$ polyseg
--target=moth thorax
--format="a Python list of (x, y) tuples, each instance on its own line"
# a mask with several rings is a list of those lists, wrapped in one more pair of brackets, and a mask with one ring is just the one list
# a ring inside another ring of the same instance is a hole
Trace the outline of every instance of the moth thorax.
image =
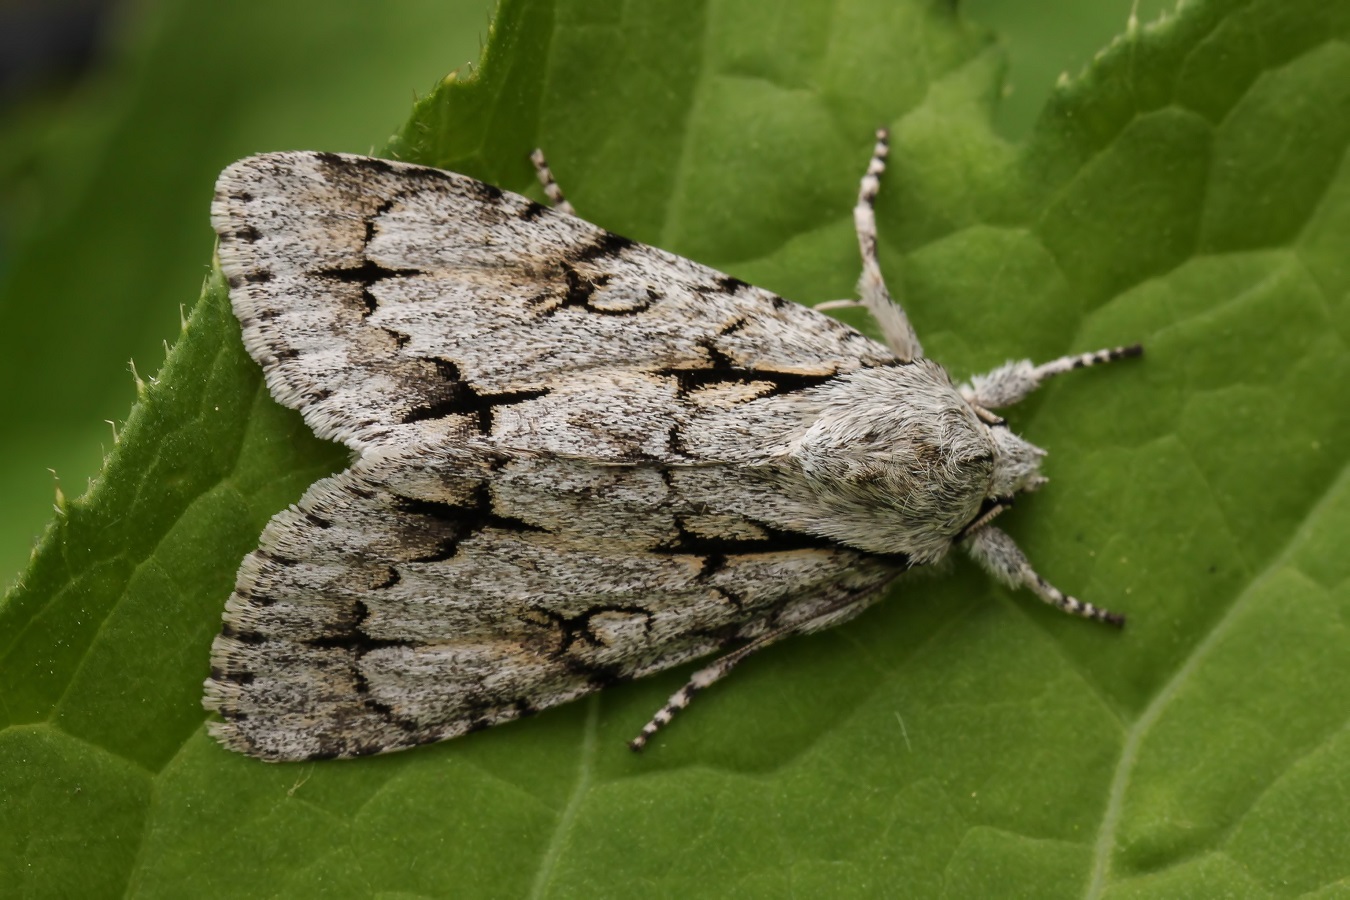
[(989, 429), (995, 448), (994, 466), (988, 495), (992, 497), (1007, 497), (1019, 492), (1035, 490), (1047, 480), (1039, 473), (1040, 460), (1046, 455), (1045, 451), (1018, 436), (1005, 426), (999, 425)]
[(945, 550), (954, 534), (976, 515), (992, 477), (993, 457), (990, 436), (959, 396), (940, 387), (893, 393), (890, 404), (857, 403), (819, 418), (791, 456), (811, 504), (829, 509), (829, 522), (821, 525), (822, 532), (847, 544), (873, 552), (903, 552), (922, 559)]

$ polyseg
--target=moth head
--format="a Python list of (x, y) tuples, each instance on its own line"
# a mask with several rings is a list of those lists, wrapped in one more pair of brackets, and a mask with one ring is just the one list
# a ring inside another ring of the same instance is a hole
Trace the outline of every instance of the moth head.
[(1024, 491), (1034, 491), (1048, 480), (1039, 473), (1040, 462), (1047, 452), (1014, 434), (1005, 424), (998, 424), (988, 428), (994, 444), (994, 464), (989, 493), (989, 498), (1007, 498)]

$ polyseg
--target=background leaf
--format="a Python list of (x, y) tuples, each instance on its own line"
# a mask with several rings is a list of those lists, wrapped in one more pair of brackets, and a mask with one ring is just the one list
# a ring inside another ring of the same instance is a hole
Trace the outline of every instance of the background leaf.
[(752, 2), (610, 5), (578, 1), (503, 5), (477, 79), (445, 84), (419, 105), (389, 152), (532, 190), (525, 154), (538, 143), (587, 218), (806, 301), (848, 295), (857, 267), (848, 211), (876, 124), (891, 124), (896, 140), (880, 207), (884, 263), (932, 354), (961, 376), (1004, 360), (1144, 340), (1144, 362), (1076, 375), (1049, 387), (1013, 419), (1017, 429), (1049, 450), (1052, 485), (1007, 521), (1040, 569), (1063, 587), (1132, 615), (1124, 635), (1072, 620), (998, 589), (962, 560), (943, 578), (914, 578), (852, 625), (770, 650), (704, 697), (642, 757), (622, 745), (686, 673), (671, 672), (520, 723), (396, 756), (352, 762), (271, 766), (225, 752), (204, 735), (199, 685), (235, 567), (271, 514), (343, 459), (267, 398), (214, 279), (156, 384), (146, 387), (94, 492), (70, 504), (0, 614), (0, 806), (7, 810), (0, 879), (33, 893), (176, 895), (343, 894), (815, 894), (1184, 896), (1330, 894), (1350, 880), (1346, 538), (1350, 531), (1346, 406), (1336, 393), (1350, 374), (1349, 174), (1344, 163), (1350, 108), (1350, 7), (1295, 0), (1194, 2), (1164, 23), (1129, 30), (1082, 76), (1057, 89), (1024, 145), (1008, 144), (989, 126), (1003, 64), (988, 35), (942, 6), (916, 2), (801, 3), (769, 15)]
[[(9, 587), (52, 511), (53, 467), (68, 494), (79, 495), (113, 443), (108, 420), (122, 421), (135, 395), (126, 361), (135, 359), (143, 376), (155, 373), (179, 327), (180, 312), (200, 291), (214, 239), (205, 214), (215, 177), (232, 160), (264, 150), (313, 148), (372, 153), (400, 123), (417, 91), (427, 93), (444, 74), (476, 60), (488, 25), (492, 0), (385, 0), (379, 3), (318, 4), (293, 0), (235, 0), (221, 4), (176, 0), (137, 0), (122, 4), (113, 39), (88, 78), (68, 95), (46, 90), (23, 104), (0, 108), (0, 384), (0, 421), (6, 424), (0, 455), (0, 585)], [(26, 37), (16, 29), (8, 37), (21, 44)]]

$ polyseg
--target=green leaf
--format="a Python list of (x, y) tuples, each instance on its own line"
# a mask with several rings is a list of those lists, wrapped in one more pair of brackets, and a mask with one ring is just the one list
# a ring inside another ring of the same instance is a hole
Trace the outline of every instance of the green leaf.
[(199, 688), (235, 567), (269, 516), (345, 458), (268, 399), (242, 347), (219, 280), (212, 279), (158, 381), (146, 387), (96, 488), (66, 506), (22, 582), (0, 606), (0, 881), (31, 894), (244, 895), (628, 895), (1181, 896), (1333, 894), (1350, 882), (1350, 479), (1345, 462), (1350, 423), (1340, 391), (1350, 378), (1350, 166), (1350, 6), (1301, 0), (1209, 0), (1122, 35), (1084, 74), (1057, 89), (1025, 144), (1009, 145), (990, 129), (1002, 62), (988, 35), (939, 4), (900, 2), (801, 3), (770, 13), (754, 2), (621, 4), (511, 0), (501, 7), (480, 70), (421, 101), (388, 152), (533, 191), (526, 153), (542, 144), (570, 197), (589, 219), (808, 302), (848, 295), (858, 270), (849, 211), (875, 126), (888, 123), (896, 136), (880, 203), (883, 264), (932, 355), (961, 377), (1004, 361), (1142, 340), (1144, 360), (1063, 377), (1013, 416), (1016, 429), (1049, 450), (1050, 487), (1005, 518), (1039, 569), (1063, 588), (1131, 615), (1124, 634), (1068, 618), (997, 587), (962, 559), (936, 578), (919, 573), (857, 622), (765, 651), (700, 700), (641, 757), (623, 744), (688, 672), (669, 672), (520, 723), (387, 758), (271, 766), (224, 751), (205, 735)]
[(48, 91), (16, 113), (7, 90), (0, 102), (0, 384), (0, 420), (6, 429), (0, 452), (0, 586), (10, 586), (52, 511), (53, 469), (67, 493), (81, 493), (87, 476), (98, 472), (112, 436), (107, 420), (123, 420), (135, 395), (126, 360), (135, 359), (143, 376), (155, 372), (164, 357), (164, 341), (179, 331), (180, 309), (199, 293), (214, 239), (205, 213), (215, 176), (229, 161), (263, 150), (304, 147), (370, 153), (405, 117), (409, 99), (477, 56), (493, 0), (382, 0), (378, 3), (255, 0), (203, 3), (193, 0), (146, 0), (125, 6), (109, 41), (81, 82), (66, 92)]

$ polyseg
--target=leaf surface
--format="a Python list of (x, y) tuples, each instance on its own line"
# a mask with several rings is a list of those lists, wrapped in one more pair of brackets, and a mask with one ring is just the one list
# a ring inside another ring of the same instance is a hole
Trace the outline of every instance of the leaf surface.
[(1350, 588), (1347, 382), (1350, 378), (1350, 168), (1350, 7), (1302, 0), (1208, 0), (1123, 35), (1082, 75), (1056, 90), (1025, 144), (1006, 144), (989, 126), (1002, 62), (988, 35), (943, 6), (913, 2), (800, 3), (765, 16), (762, 3), (504, 3), (503, 4), (476, 77), (447, 83), (417, 106), (388, 153), (465, 172), (511, 189), (535, 191), (526, 153), (541, 144), (574, 204), (591, 220), (809, 303), (849, 295), (858, 269), (850, 211), (875, 126), (887, 123), (896, 137), (879, 207), (883, 265), (932, 355), (961, 377), (1001, 363), (1142, 340), (1144, 361), (1065, 376), (1012, 415), (1014, 428), (1048, 450), (1051, 485), (1005, 519), (1040, 571), (1063, 588), (1131, 615), (1123, 634), (1070, 619), (997, 587), (963, 559), (932, 578), (919, 573), (855, 623), (766, 651), (696, 703), (640, 757), (623, 744), (688, 673), (676, 670), (510, 726), (410, 752), (352, 762), (268, 765), (224, 751), (205, 735), (199, 688), (235, 568), (269, 517), (344, 458), (266, 396), (214, 277), (158, 380), (145, 389), (96, 488), (68, 506), (0, 613), (0, 807), (9, 810), (0, 879), (35, 894), (238, 895), (717, 895), (1100, 896), (1331, 895), (1350, 881)]

